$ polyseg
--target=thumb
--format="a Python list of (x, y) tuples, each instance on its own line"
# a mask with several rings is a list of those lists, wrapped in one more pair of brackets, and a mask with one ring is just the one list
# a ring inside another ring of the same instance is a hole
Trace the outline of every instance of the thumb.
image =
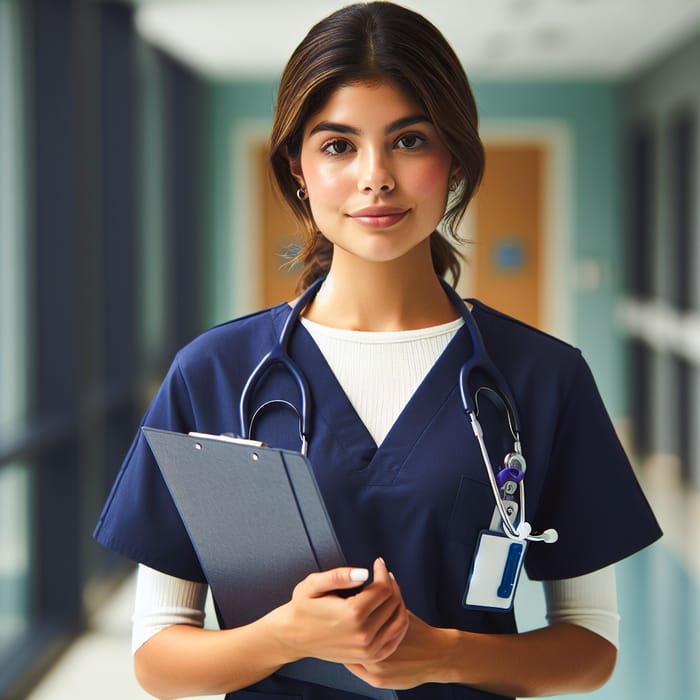
[(313, 573), (306, 577), (302, 583), (306, 590), (306, 594), (311, 597), (318, 597), (339, 590), (355, 588), (368, 580), (369, 576), (369, 570), (365, 568), (339, 567), (322, 572)]

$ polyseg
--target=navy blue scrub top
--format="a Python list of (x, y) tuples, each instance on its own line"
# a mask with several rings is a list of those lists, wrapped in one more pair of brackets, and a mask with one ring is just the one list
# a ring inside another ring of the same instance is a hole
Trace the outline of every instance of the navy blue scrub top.
[[(513, 613), (467, 610), (461, 605), (478, 533), (488, 527), (495, 506), (478, 446), (462, 409), (457, 385), (459, 369), (472, 352), (468, 331), (461, 327), (405, 408), (380, 447), (374, 443), (306, 329), (299, 323), (293, 333), (289, 350), (310, 383), (311, 430), (309, 456), (345, 557), (351, 566), (368, 566), (381, 555), (399, 583), (408, 608), (431, 625), (479, 632), (506, 633), (517, 631)], [(634, 553), (657, 539), (662, 534), (620, 445), (589, 370), (578, 349), (473, 301), (473, 314), (492, 359), (509, 384), (519, 410), (523, 452), (527, 460), (527, 518), (536, 531), (556, 527), (560, 537), (556, 544), (531, 543), (524, 564), (531, 580), (556, 580), (590, 573)], [(180, 432), (239, 433), (238, 408), (240, 392), (252, 370), (276, 340), (290, 307), (284, 304), (210, 329), (179, 352), (145, 416), (143, 425)], [(198, 559), (144, 437), (139, 431), (120, 471), (94, 533), (105, 547), (171, 575), (194, 581), (205, 581)], [(273, 676), (247, 690), (229, 694), (231, 698), (303, 697), (309, 700), (349, 700), (358, 696)], [(299, 450), (298, 422), (293, 412), (275, 409), (257, 419), (254, 437), (276, 446)], [(482, 399), (480, 417), (493, 463), (498, 464), (513, 446), (499, 405)], [(480, 699), (501, 697), (462, 686), (428, 684), (399, 694), (408, 699)], [(297, 386), (283, 370), (272, 370), (257, 391), (253, 408), (270, 399), (286, 398), (298, 406)]]

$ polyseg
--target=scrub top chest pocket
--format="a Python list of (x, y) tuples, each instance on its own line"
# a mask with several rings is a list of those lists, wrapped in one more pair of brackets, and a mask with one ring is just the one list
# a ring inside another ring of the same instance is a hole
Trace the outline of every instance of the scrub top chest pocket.
[(489, 529), (500, 521), (494, 515), (493, 498), (489, 484), (462, 475), (449, 522), (451, 556), (462, 560), (461, 597), (461, 606), (467, 610), (483, 610), (497, 612), (507, 612), (511, 610), (516, 589), (522, 569), (527, 548), (527, 542), (514, 540), (506, 536), (501, 530)]
[(448, 539), (458, 544), (463, 551), (469, 547), (469, 552), (473, 552), (480, 532), (489, 528), (494, 509), (493, 500), (489, 486), (485, 481), (478, 480), (468, 475), (463, 475), (459, 478), (457, 494), (454, 499), (448, 526)]

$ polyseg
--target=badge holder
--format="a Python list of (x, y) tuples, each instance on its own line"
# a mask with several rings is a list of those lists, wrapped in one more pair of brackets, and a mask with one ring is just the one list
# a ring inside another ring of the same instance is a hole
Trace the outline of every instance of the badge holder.
[[(507, 612), (511, 610), (527, 547), (527, 541), (512, 539), (505, 535), (502, 528), (498, 509), (495, 509), (489, 529), (480, 532), (462, 603), (464, 608)], [(518, 513), (518, 504), (514, 501), (508, 501), (504, 504), (511, 523), (516, 521)]]

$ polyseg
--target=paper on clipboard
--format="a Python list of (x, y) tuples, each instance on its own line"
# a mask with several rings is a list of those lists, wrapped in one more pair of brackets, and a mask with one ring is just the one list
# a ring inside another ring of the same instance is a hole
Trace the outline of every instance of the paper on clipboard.
[[(143, 431), (197, 553), (223, 622), (227, 628), (248, 624), (290, 599), (294, 586), (309, 573), (345, 565), (344, 559), (308, 460), (300, 453), (267, 447), (252, 441), (241, 441), (223, 436), (184, 434), (144, 427)], [(343, 665), (312, 659), (303, 659), (278, 670), (281, 675), (324, 685), (380, 700), (397, 700), (395, 691), (374, 688), (353, 675)]]

